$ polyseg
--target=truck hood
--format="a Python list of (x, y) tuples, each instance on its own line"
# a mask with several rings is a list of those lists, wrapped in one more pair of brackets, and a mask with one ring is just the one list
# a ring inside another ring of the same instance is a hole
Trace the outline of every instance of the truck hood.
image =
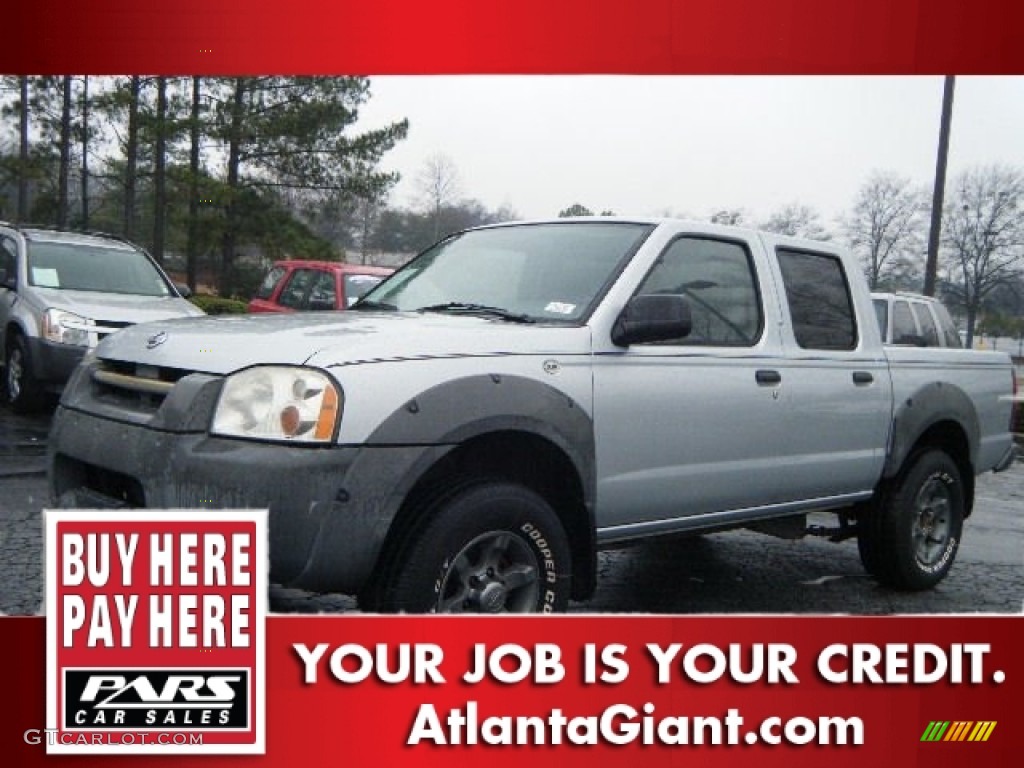
[(190, 302), (175, 296), (160, 297), (85, 291), (50, 289), (35, 287), (34, 291), (45, 306), (75, 313), (83, 317), (101, 321), (124, 323), (138, 323), (193, 316), (200, 316), (205, 314)]
[(130, 327), (105, 339), (96, 350), (99, 358), (224, 375), (256, 364), (312, 365), (323, 368), (341, 365), (439, 357), (520, 354), (589, 354), (590, 337), (588, 328), (513, 323), (472, 316), (390, 312), (348, 311), (212, 317), (164, 321)]

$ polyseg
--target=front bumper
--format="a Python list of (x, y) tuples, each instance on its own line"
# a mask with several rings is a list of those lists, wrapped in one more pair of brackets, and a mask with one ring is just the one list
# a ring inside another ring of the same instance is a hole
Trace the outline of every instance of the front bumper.
[(276, 583), (320, 591), (358, 593), (373, 569), (390, 526), (401, 505), (408, 478), (415, 476), (417, 466), (430, 463), (441, 448), (429, 446), (362, 446), (307, 448), (213, 437), (203, 432), (175, 433), (100, 417), (61, 405), (55, 415), (49, 442), (51, 491), (58, 504), (74, 507), (113, 506), (160, 508), (269, 508), (271, 579)]
[(50, 388), (58, 390), (67, 382), (75, 368), (82, 360), (87, 350), (85, 347), (54, 343), (38, 338), (28, 338), (29, 354), (31, 358), (33, 368), (32, 373), (36, 379)]

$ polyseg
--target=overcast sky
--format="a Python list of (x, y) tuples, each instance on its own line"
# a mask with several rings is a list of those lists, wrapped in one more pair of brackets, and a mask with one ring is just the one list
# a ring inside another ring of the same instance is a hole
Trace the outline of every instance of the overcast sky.
[[(941, 77), (450, 76), (372, 77), (372, 97), (361, 113), (360, 126), (368, 127), (404, 117), (410, 119), (409, 137), (387, 156), (384, 166), (403, 175), (391, 203), (406, 206), (416, 205), (416, 177), (432, 152), (448, 155), (458, 169), (463, 196), (477, 198), (490, 208), (509, 206), (522, 218), (553, 216), (573, 203), (626, 215), (682, 215), (704, 217), (721, 208), (744, 208), (749, 223), (761, 220), (779, 205), (796, 201), (819, 209), (826, 225), (850, 207), (859, 186), (873, 169), (896, 171), (932, 188), (943, 86)], [(1006, 163), (1024, 167), (1024, 77), (957, 77), (948, 174), (976, 164)]]

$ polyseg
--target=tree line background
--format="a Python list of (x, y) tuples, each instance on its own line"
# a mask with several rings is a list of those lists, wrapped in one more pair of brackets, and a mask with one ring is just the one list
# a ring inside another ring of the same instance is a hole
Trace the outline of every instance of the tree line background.
[[(456, 165), (446, 154), (434, 154), (415, 173), (417, 198), (410, 207), (388, 202), (400, 176), (380, 169), (383, 156), (408, 134), (407, 120), (370, 130), (359, 130), (359, 109), (370, 97), (370, 80), (362, 77), (180, 77), (4, 76), (0, 88), (3, 122), (0, 132), (0, 217), (24, 223), (110, 232), (145, 246), (157, 260), (181, 272), (192, 290), (209, 285), (222, 296), (249, 298), (268, 260), (287, 257), (373, 262), (383, 254), (407, 258), (451, 231), (518, 217), (510, 208), (492, 209), (464, 194)], [(971, 338), (978, 332), (1024, 339), (1024, 170), (994, 164), (969, 169), (948, 181), (943, 215), (939, 292)], [(846, 213), (827, 223), (814, 207), (797, 201), (781, 205), (760, 221), (742, 209), (715, 209), (696, 215), (665, 210), (666, 214), (750, 226), (796, 236), (844, 242), (860, 257), (873, 290), (921, 290), (931, 196), (925, 184), (886, 170), (868, 174)], [(558, 212), (562, 216), (592, 215), (591, 209), (577, 202)]]

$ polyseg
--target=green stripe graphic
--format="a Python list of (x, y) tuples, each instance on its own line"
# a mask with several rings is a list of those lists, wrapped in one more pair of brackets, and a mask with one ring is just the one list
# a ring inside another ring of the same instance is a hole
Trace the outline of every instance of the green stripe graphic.
[(939, 741), (949, 726), (949, 721), (930, 721), (920, 740), (921, 741)]

